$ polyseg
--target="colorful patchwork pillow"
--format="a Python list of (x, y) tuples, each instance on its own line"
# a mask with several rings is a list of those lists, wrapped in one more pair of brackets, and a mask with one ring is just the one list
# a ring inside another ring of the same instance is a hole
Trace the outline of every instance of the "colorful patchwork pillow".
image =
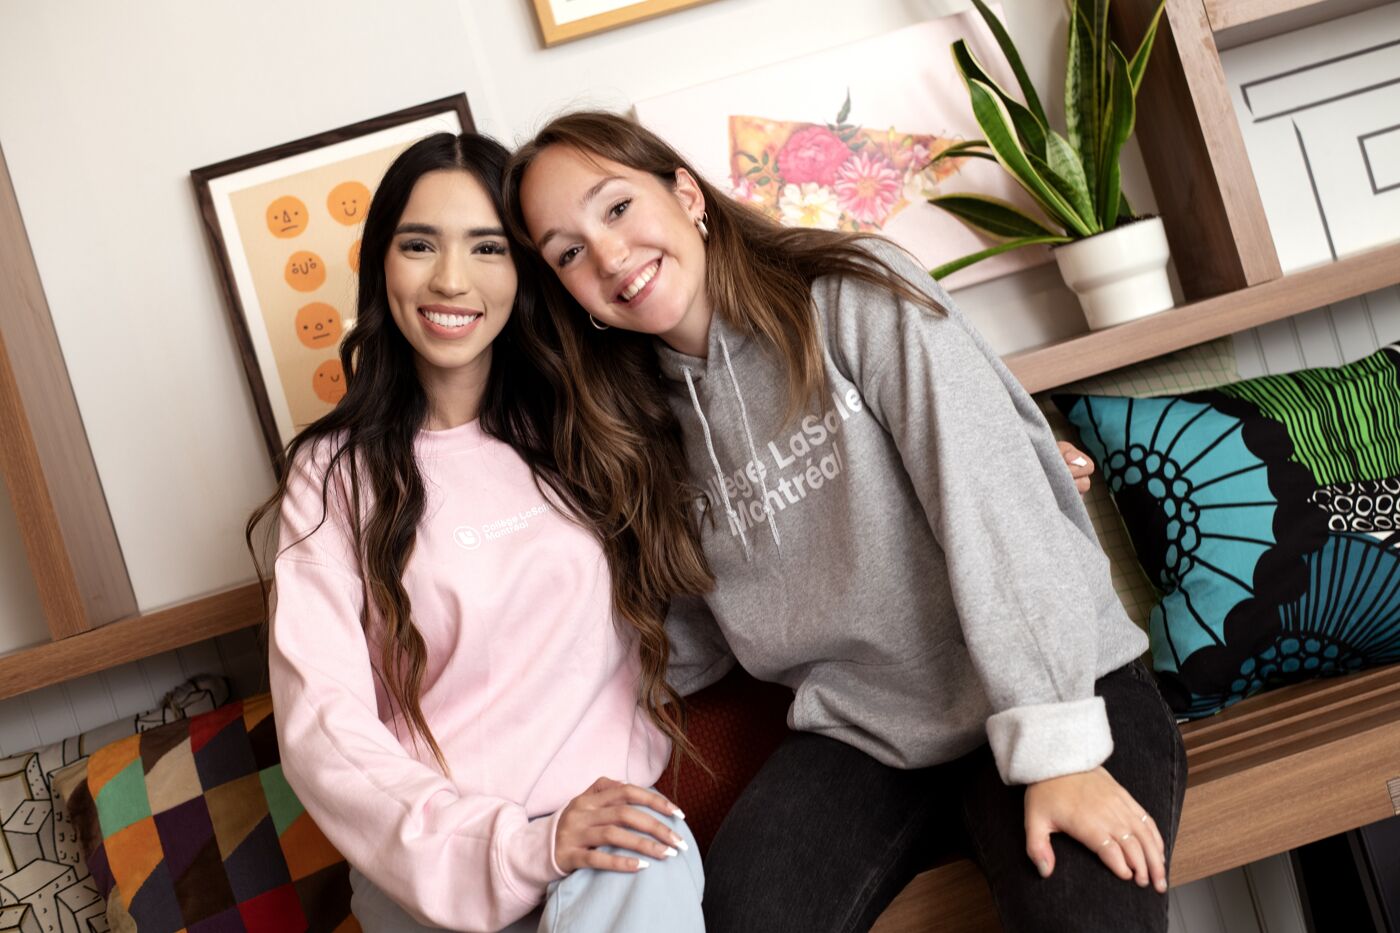
[(15, 930), (52, 932), (89, 929), (89, 919), (101, 924), (107, 908), (82, 856), (71, 819), (57, 785), (56, 775), (67, 767), (82, 762), (94, 750), (116, 740), (215, 708), (229, 697), (224, 678), (201, 675), (173, 688), (158, 708), (106, 724), (71, 738), (0, 760), (0, 843), (0, 931)]
[(84, 773), (67, 770), (60, 777), (98, 888), (109, 900), (109, 916), (142, 933), (220, 933), (226, 931), (356, 931), (360, 928), (349, 912), (348, 866), (307, 814), (283, 778), (270, 697), (265, 695), (225, 706), (201, 716), (115, 742), (91, 754)]
[(1054, 401), (1078, 430), (1082, 444), (1097, 460), (1147, 573), (1162, 596), (1148, 620), (1154, 665), (1169, 703), (1184, 717), (1204, 716), (1261, 690), (1302, 679), (1400, 661), (1400, 344), (1345, 366), (1262, 377), (1187, 395), (1150, 398), (1056, 395)]

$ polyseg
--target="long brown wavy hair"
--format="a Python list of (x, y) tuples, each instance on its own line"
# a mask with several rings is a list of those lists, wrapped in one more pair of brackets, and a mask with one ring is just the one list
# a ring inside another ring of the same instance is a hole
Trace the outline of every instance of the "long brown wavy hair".
[[(656, 442), (679, 436), (676, 423), (663, 402), (648, 397), (619, 401), (611, 391), (594, 393), (568, 379), (572, 337), (558, 332), (541, 306), (546, 297), (534, 286), (555, 279), (529, 251), (510, 244), (519, 282), (512, 314), (492, 346), (492, 363), (480, 411), (482, 431), (510, 445), (529, 465), (541, 489), (596, 538), (608, 559), (614, 612), (636, 638), (641, 660), (640, 702), (654, 723), (688, 756), (694, 752), (683, 731), (683, 710), (664, 678), (669, 652), (662, 625), (672, 596), (705, 591), (713, 582), (691, 534), (681, 530), (688, 517), (677, 490), (684, 481), (684, 466), (674, 445)], [(500, 216), (507, 215), (501, 195), (508, 150), (484, 136), (437, 134), (408, 147), (388, 169), (371, 202), (363, 229), (356, 326), (341, 345), (340, 359), (347, 377), (346, 394), (332, 411), (300, 432), (285, 449), (276, 492), (250, 516), (245, 533), (260, 581), (266, 580), (255, 537), (261, 521), (280, 508), (293, 466), (330, 452), (321, 484), (322, 524), (334, 488), (349, 520), (362, 583), (363, 606), (360, 621), (369, 642), (381, 648), (374, 667), (415, 742), (424, 740), (445, 772), (449, 768), (419, 704), (427, 652), (402, 581), (425, 507), (425, 489), (414, 455), (414, 438), (426, 423), (429, 402), (416, 374), (414, 351), (392, 320), (387, 299), (384, 260), (413, 187), (425, 173), (445, 170), (466, 171), (484, 186)], [(578, 444), (580, 419), (607, 428)], [(622, 449), (601, 456), (597, 449), (616, 444)]]
[[(712, 307), (734, 331), (757, 338), (774, 352), (788, 377), (789, 419), (820, 394), (824, 373), (811, 292), (816, 278), (831, 275), (851, 277), (888, 290), (935, 314), (945, 310), (861, 245), (873, 235), (781, 226), (749, 206), (739, 203), (709, 183), (669, 144), (636, 122), (616, 113), (583, 111), (558, 116), (515, 152), (506, 171), (507, 224), (518, 241), (533, 244), (525, 223), (520, 196), (522, 181), (532, 162), (547, 148), (560, 146), (651, 174), (671, 189), (681, 168), (693, 176), (703, 194), (709, 234), (706, 243), (706, 289)], [(596, 335), (586, 334), (586, 314), (575, 304), (571, 313), (555, 320), (559, 329), (585, 348), (597, 344)], [(621, 391), (636, 392), (652, 390), (645, 383), (622, 386)], [(584, 364), (576, 371), (582, 379), (594, 379), (592, 368)], [(605, 354), (609, 362), (627, 357), (626, 350)], [(612, 391), (607, 381), (595, 384), (598, 391)], [(608, 345), (624, 343), (609, 333)], [(647, 369), (644, 382), (653, 378), (653, 370)], [(567, 307), (552, 300), (551, 309)]]

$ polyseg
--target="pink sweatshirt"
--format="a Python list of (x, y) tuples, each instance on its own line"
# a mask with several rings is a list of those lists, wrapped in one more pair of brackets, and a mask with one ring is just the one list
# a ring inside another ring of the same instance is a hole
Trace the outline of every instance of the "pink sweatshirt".
[(333, 480), (326, 524), (298, 543), (321, 520), (321, 465), (296, 464), (281, 511), (281, 551), (275, 563), (276, 603), (270, 641), (271, 681), (285, 776), (319, 826), (352, 864), (423, 924), (462, 930), (498, 930), (541, 903), (548, 883), (563, 876), (552, 853), (558, 812), (601, 775), (649, 787), (669, 760), (670, 744), (638, 706), (639, 654), (614, 623), (606, 559), (591, 535), (554, 510), (537, 488), (525, 463), (506, 445), (485, 435), (474, 422), (452, 430), (420, 433), (416, 446), (427, 493), (426, 510), (403, 581), (428, 655), (420, 705), (451, 769), (445, 778), (425, 743), (414, 743), (400, 717), (392, 716), (360, 623), (362, 584)]

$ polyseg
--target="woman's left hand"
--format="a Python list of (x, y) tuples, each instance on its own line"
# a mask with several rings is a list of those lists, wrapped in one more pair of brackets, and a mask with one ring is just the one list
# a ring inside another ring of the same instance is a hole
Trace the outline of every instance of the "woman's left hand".
[(1064, 832), (1093, 851), (1113, 873), (1123, 880), (1135, 880), (1140, 887), (1152, 883), (1158, 892), (1165, 893), (1167, 886), (1164, 841), (1154, 821), (1123, 787), (1101, 766), (1090, 771), (1070, 774), (1026, 786), (1025, 798), (1025, 826), (1027, 838), (1027, 853), (1044, 878), (1054, 871), (1054, 853), (1050, 840), (1051, 833)]
[(1059, 441), (1058, 445), (1061, 453), (1075, 481), (1078, 490), (1082, 495), (1089, 490), (1091, 483), (1090, 477), (1096, 466), (1090, 457), (1067, 441)]

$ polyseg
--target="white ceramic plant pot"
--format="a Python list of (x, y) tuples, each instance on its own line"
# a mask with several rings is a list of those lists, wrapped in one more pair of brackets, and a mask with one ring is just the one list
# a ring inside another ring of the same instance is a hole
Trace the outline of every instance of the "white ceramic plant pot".
[(1065, 283), (1078, 295), (1090, 329), (1106, 328), (1171, 308), (1174, 302), (1166, 269), (1169, 249), (1162, 221), (1156, 217), (1134, 222), (1094, 236), (1056, 247), (1053, 252)]

